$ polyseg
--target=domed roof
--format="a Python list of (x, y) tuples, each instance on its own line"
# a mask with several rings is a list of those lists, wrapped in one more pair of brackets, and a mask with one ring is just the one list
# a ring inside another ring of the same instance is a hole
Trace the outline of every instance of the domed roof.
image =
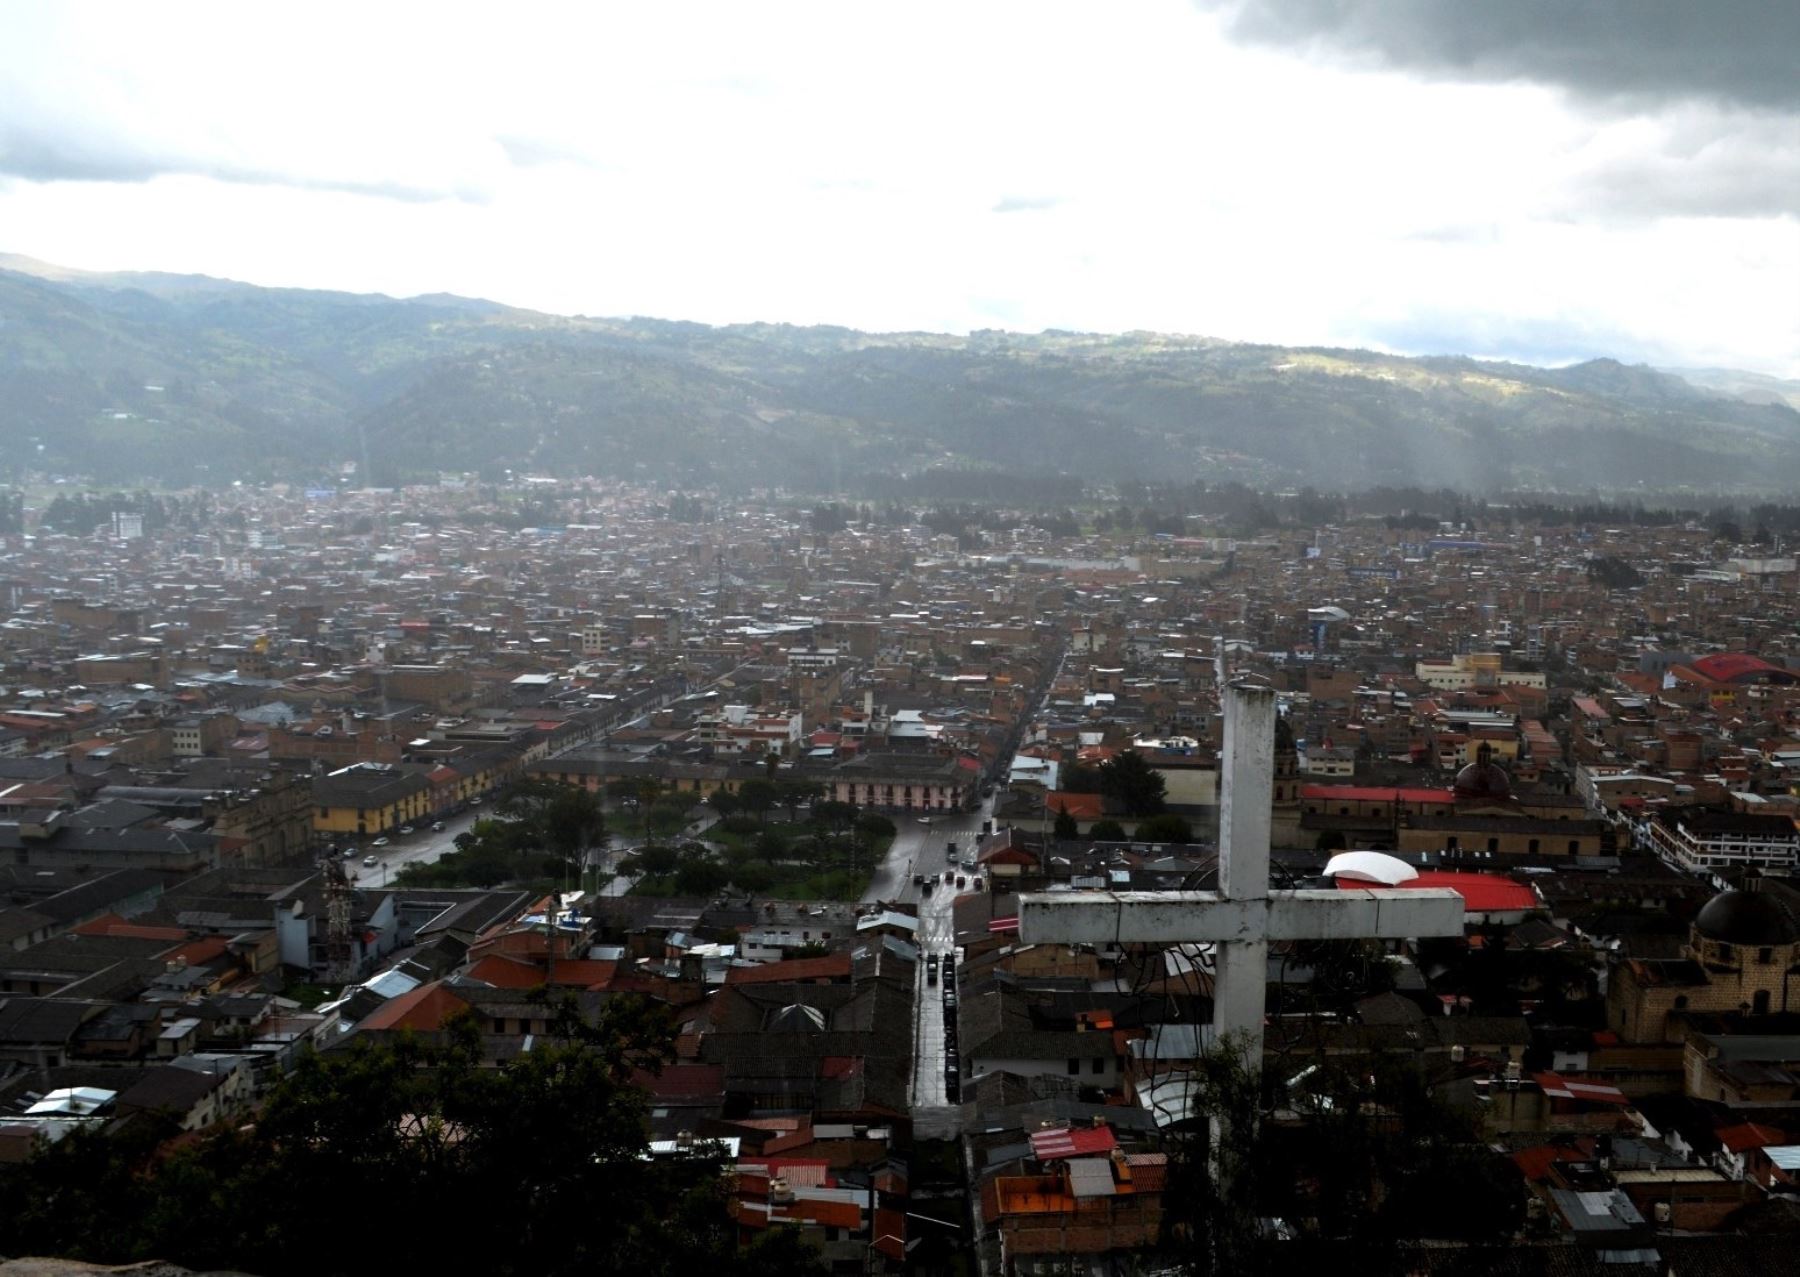
[(1458, 772), (1454, 784), (1454, 797), (1458, 802), (1477, 801), (1506, 801), (1510, 799), (1510, 780), (1505, 770), (1491, 761), (1492, 755), (1490, 747), (1484, 743), (1478, 751), (1477, 760), (1468, 764)]
[(1800, 940), (1800, 921), (1782, 901), (1771, 894), (1759, 891), (1728, 890), (1710, 900), (1695, 918), (1694, 926), (1702, 935), (1719, 942), (1743, 946), (1784, 945)]

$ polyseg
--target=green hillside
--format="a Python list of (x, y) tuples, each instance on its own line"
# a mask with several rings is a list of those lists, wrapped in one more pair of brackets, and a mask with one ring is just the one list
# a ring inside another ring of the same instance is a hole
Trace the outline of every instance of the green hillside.
[(1404, 483), (1465, 488), (1789, 490), (1800, 477), (1800, 412), (1773, 396), (1702, 387), (1670, 374), (1604, 360), (1553, 370), (1444, 357), (1405, 358), (1360, 351), (1288, 348), (1151, 334), (867, 334), (844, 328), (570, 319), (443, 295), (411, 299), (255, 287), (192, 276), (72, 273), (1, 257), (0, 338), (0, 445), (41, 469), (111, 481), (322, 477), (368, 454), (378, 481), (393, 482), (453, 470), (612, 474), (672, 481), (851, 489), (872, 476), (949, 471), (1354, 487)]

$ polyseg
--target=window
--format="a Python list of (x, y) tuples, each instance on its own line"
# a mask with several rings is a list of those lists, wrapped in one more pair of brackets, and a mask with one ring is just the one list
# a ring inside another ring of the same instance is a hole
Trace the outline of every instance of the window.
[(1490, 855), (1499, 852), (1499, 839), (1496, 837), (1490, 837), (1487, 841), (1487, 851)]
[(1458, 849), (1458, 838), (1453, 835), (1446, 838), (1446, 850), (1454, 851)]
[(1760, 1016), (1769, 1014), (1771, 1000), (1769, 990), (1757, 990), (1753, 996), (1752, 1014)]
[(1067, 1060), (1067, 1073), (1070, 1075), (1077, 1075), (1080, 1070), (1080, 1058), (1072, 1057)]
[(1758, 949), (1758, 962), (1761, 964), (1770, 964), (1773, 960), (1773, 951), (1772, 947), (1765, 946)]
[(1580, 851), (1580, 845), (1578, 840), (1569, 840), (1567, 850), (1569, 855), (1578, 855)]
[[(1104, 1059), (1100, 1057), (1094, 1057), (1091, 1062), (1091, 1072), (1096, 1075), (1101, 1075), (1104, 1071)], [(1763, 997), (1766, 1003), (1766, 993)]]
[(1528, 841), (1528, 854), (1537, 854), (1540, 849), (1540, 845), (1539, 840), (1534, 838)]
[(1678, 1011), (1687, 1009), (1689, 998), (1685, 995), (1677, 995), (1673, 1004), (1673, 1009)]

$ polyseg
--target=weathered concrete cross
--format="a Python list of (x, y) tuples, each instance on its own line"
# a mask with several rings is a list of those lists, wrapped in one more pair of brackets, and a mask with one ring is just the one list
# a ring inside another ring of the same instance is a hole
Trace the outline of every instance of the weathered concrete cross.
[(1214, 1027), (1217, 1037), (1239, 1043), (1250, 1067), (1261, 1067), (1268, 941), (1449, 936), (1463, 933), (1463, 898), (1448, 889), (1269, 890), (1269, 873), (1275, 715), (1274, 690), (1256, 685), (1230, 684), (1224, 687), (1225, 713), (1218, 890), (1203, 892), (1084, 892), (1023, 895), (1020, 904), (1020, 939), (1026, 943), (1167, 944), (1210, 941), (1215, 944)]

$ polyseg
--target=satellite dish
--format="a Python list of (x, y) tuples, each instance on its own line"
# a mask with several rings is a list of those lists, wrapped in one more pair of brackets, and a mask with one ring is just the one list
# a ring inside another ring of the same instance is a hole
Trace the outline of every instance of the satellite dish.
[(1370, 851), (1352, 851), (1333, 856), (1324, 869), (1325, 876), (1334, 878), (1385, 886), (1397, 886), (1418, 877), (1418, 872), (1414, 867), (1395, 857), (1382, 853)]

